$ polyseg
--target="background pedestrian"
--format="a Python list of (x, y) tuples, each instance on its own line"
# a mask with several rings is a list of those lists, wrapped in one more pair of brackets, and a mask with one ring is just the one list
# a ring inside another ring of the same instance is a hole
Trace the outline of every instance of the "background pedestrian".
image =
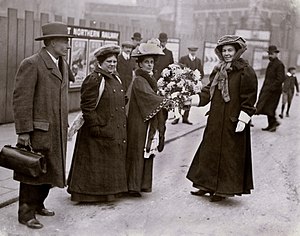
[(285, 77), (285, 79), (283, 83), (282, 96), (282, 104), (281, 113), (278, 117), (283, 118), (284, 110), (285, 110), (285, 106), (287, 103), (286, 117), (289, 117), (289, 112), (294, 94), (295, 87), (296, 87), (297, 95), (296, 93), (297, 97), (299, 92), (299, 87), (296, 75), (296, 68), (294, 67), (290, 67)]
[(270, 61), (267, 67), (266, 73), (264, 82), (260, 92), (258, 101), (256, 106), (257, 108), (256, 114), (258, 115), (262, 114), (263, 115), (267, 115), (268, 122), (268, 126), (266, 128), (262, 128), (263, 131), (275, 132), (277, 127), (281, 124), (276, 120), (276, 109), (278, 105), (282, 91), (282, 84), (285, 78), (285, 71), (284, 73), (285, 68), (283, 63), (278, 59), (278, 53), (280, 52), (275, 45), (270, 45), (268, 49), (269, 59)]

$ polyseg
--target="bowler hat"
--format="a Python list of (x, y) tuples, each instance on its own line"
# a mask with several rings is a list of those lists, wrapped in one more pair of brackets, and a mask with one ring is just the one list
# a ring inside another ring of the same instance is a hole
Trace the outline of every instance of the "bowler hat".
[(275, 45), (271, 45), (268, 47), (268, 51), (266, 52), (270, 53), (274, 53), (272, 52), (279, 53), (280, 52)]
[(159, 40), (165, 42), (168, 40), (168, 37), (166, 33), (160, 33), (159, 36)]
[(37, 41), (43, 40), (49, 38), (61, 37), (66, 38), (72, 38), (73, 36), (68, 34), (68, 29), (66, 24), (59, 22), (55, 22), (51, 23), (48, 23), (42, 26), (42, 30), (43, 36), (42, 36), (34, 39)]
[(142, 40), (141, 34), (139, 32), (135, 32), (131, 38), (133, 40), (140, 40), (138, 41)]
[(117, 45), (111, 44), (107, 44), (102, 46), (97, 50), (96, 51), (94, 54), (94, 55), (96, 58), (100, 56), (104, 56), (104, 55), (112, 53), (113, 54), (119, 54), (120, 52), (120, 47)]
[(191, 51), (197, 51), (198, 49), (198, 47), (194, 46), (188, 47), (188, 50)]
[(124, 47), (129, 47), (133, 48), (135, 46), (131, 43), (133, 42), (127, 41), (125, 41), (121, 43), (121, 46)]

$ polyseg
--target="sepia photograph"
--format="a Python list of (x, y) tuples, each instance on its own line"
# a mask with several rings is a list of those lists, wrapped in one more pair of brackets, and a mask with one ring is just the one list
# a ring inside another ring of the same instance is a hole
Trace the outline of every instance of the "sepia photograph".
[(300, 232), (300, 99), (299, 93), (300, 71), (300, 0), (34, 0), (0, 0), (0, 107), (0, 236), (299, 236)]

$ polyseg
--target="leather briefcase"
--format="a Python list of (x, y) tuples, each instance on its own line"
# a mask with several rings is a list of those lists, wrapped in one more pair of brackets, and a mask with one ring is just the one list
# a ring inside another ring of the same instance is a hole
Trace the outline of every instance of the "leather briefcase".
[(13, 170), (18, 173), (19, 173), (33, 177), (37, 177), (47, 172), (46, 165), (46, 160), (44, 155), (43, 154), (34, 152), (30, 146), (30, 150), (27, 150), (23, 148), (13, 147), (9, 145), (5, 145), (2, 149), (0, 153), (0, 166)]

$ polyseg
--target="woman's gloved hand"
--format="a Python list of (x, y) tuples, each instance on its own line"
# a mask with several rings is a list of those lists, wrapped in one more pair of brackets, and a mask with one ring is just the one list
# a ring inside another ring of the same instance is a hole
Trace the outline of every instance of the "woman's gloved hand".
[(245, 129), (245, 125), (247, 125), (242, 121), (238, 121), (235, 131), (236, 132), (241, 132)]
[(93, 126), (89, 128), (91, 129), (90, 130), (91, 136), (95, 137), (99, 137), (101, 133), (100, 128), (100, 126)]

